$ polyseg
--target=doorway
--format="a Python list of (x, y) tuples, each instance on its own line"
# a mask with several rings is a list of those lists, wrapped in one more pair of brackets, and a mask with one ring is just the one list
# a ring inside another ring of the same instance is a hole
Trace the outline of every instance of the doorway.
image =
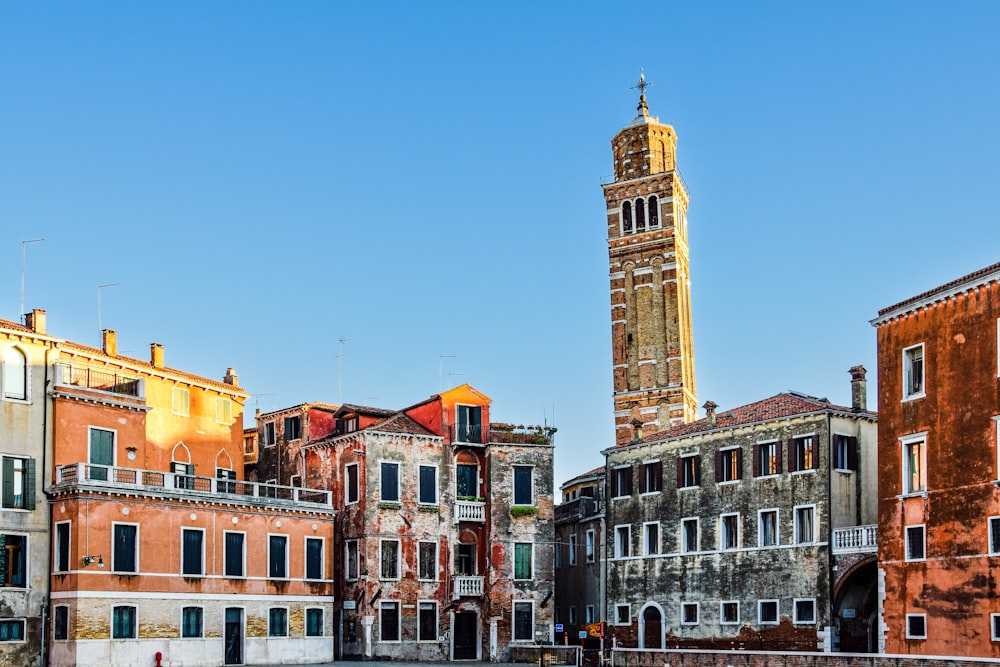
[(226, 608), (225, 614), (224, 661), (226, 665), (239, 665), (243, 664), (243, 611), (241, 608)]
[(662, 648), (662, 616), (659, 608), (654, 606), (647, 606), (642, 613), (642, 642), (641, 647), (647, 649), (658, 649)]
[(477, 614), (473, 612), (456, 612), (454, 616), (453, 629), (454, 637), (453, 660), (477, 660)]

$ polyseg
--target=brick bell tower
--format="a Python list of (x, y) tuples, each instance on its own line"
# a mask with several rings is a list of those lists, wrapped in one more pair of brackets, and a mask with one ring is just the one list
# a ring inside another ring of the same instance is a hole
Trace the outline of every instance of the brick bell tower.
[(689, 197), (676, 165), (676, 136), (672, 127), (649, 115), (644, 92), (649, 83), (640, 74), (638, 115), (613, 137), (614, 182), (603, 186), (607, 212), (611, 306), (616, 444), (627, 444), (677, 423), (695, 420), (697, 413), (690, 303), (689, 265), (686, 220)]

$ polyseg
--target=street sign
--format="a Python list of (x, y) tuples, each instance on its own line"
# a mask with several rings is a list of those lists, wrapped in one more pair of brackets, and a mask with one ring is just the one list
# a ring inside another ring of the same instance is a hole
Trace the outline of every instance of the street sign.
[(563, 624), (560, 623), (555, 625), (555, 632), (563, 632), (564, 628)]

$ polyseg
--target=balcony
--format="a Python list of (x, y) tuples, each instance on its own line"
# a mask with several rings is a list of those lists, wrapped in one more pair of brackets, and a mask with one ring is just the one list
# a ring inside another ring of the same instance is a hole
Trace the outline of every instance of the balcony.
[(450, 426), (452, 430), (451, 434), (453, 443), (471, 444), (480, 445), (484, 445), (483, 434), (484, 430), (482, 424), (471, 424), (461, 423)]
[(833, 554), (862, 553), (877, 553), (877, 525), (863, 525), (852, 527), (833, 529)]
[(484, 523), (486, 519), (485, 502), (481, 501), (457, 500), (454, 505), (454, 523), (465, 522), (475, 522)]
[(555, 427), (515, 425), (499, 423), (493, 423), (489, 425), (488, 443), (509, 444), (544, 445), (551, 445), (553, 436), (556, 431)]
[(56, 380), (56, 385), (63, 387), (74, 387), (110, 393), (133, 398), (144, 399), (144, 383), (141, 379), (115, 372), (105, 368), (97, 368), (61, 363), (57, 365)]
[(481, 597), (483, 594), (483, 588), (484, 576), (454, 576), (453, 581), (454, 588), (453, 595), (453, 599), (458, 599), (461, 597)]
[(161, 494), (187, 499), (226, 500), (265, 505), (286, 505), (299, 507), (332, 508), (332, 495), (330, 491), (197, 476), (166, 472), (77, 463), (60, 466), (56, 469), (56, 480), (51, 490), (55, 492), (81, 489)]

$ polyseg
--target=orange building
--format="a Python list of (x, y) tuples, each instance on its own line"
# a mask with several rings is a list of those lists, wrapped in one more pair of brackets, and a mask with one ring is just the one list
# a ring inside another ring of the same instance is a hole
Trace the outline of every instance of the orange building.
[(50, 496), (52, 533), (50, 666), (155, 664), (158, 653), (164, 664), (203, 665), (325, 662), (332, 658), (333, 573), (329, 563), (334, 514), (330, 492), (245, 481), (242, 409), (247, 396), (231, 367), (220, 382), (165, 366), (163, 346), (153, 343), (149, 362), (117, 354), (115, 332), (106, 329), (101, 350), (61, 340), (51, 391), (54, 460)]
[(1000, 598), (994, 585), (1000, 573), (1000, 363), (1000, 264), (995, 264), (880, 311), (872, 323), (877, 328), (879, 413), (878, 544), (882, 596), (881, 640), (887, 653), (963, 656), (1000, 657)]

